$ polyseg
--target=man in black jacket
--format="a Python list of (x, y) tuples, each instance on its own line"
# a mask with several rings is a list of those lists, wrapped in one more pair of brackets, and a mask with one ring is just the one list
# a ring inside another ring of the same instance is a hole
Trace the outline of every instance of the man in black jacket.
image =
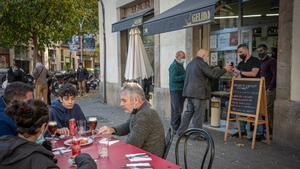
[(187, 107), (182, 119), (181, 124), (177, 132), (178, 135), (181, 135), (188, 127), (192, 118), (193, 118), (192, 124), (194, 128), (202, 128), (203, 119), (202, 117), (205, 113), (206, 108), (208, 99), (210, 99), (210, 93), (211, 89), (210, 80), (219, 78), (221, 76), (226, 72), (231, 72), (233, 68), (231, 65), (226, 65), (225, 69), (221, 69), (217, 67), (213, 69), (210, 68), (208, 64), (204, 61), (208, 56), (209, 52), (205, 49), (201, 49), (197, 52), (197, 56), (187, 65), (186, 74), (183, 91), (183, 96), (187, 98)]

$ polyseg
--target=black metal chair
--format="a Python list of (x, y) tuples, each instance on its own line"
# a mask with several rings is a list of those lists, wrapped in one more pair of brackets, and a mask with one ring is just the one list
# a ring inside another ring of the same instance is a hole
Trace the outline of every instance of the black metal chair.
[(164, 152), (162, 158), (165, 159), (167, 158), (168, 154), (169, 151), (173, 141), (174, 135), (175, 134), (171, 126), (168, 130), (167, 134), (165, 138), (165, 147)]
[(202, 129), (198, 128), (191, 128), (187, 130), (180, 136), (179, 137), (176, 143), (175, 152), (176, 164), (179, 165), (179, 144), (182, 139), (184, 139), (184, 165), (185, 169), (188, 169), (187, 160), (187, 141), (192, 137), (190, 136), (196, 137), (200, 139), (201, 138), (202, 140), (200, 141), (207, 142), (206, 147), (202, 161), (201, 165), (201, 169), (203, 169), (205, 162), (207, 161), (206, 158), (209, 157), (207, 168), (207, 169), (211, 169), (214, 158), (215, 151), (214, 142), (212, 138), (209, 133)]

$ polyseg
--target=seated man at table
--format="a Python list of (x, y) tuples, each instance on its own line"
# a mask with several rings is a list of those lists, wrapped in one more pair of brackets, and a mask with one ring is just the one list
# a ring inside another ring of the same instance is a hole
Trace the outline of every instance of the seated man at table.
[(66, 84), (65, 84), (60, 88), (58, 92), (59, 98), (51, 104), (50, 113), (50, 121), (56, 121), (57, 123), (58, 130), (56, 131), (60, 134), (65, 135), (69, 135), (69, 120), (73, 118), (77, 121), (81, 120), (85, 122), (86, 125), (86, 119), (79, 105), (75, 103), (75, 98), (77, 94), (77, 92), (76, 88), (72, 85), (68, 83)]
[(130, 118), (125, 123), (118, 126), (112, 127), (103, 126), (99, 131), (99, 134), (115, 134), (120, 136), (127, 135), (126, 143), (133, 145), (140, 148), (157, 155), (161, 157), (163, 155), (164, 145), (165, 147), (164, 138), (164, 130), (163, 125), (156, 111), (151, 108), (149, 103), (146, 100), (144, 92), (142, 88), (139, 84), (135, 83), (125, 83), (120, 92), (121, 103), (120, 104), (126, 113), (130, 113)]
[[(0, 137), (1, 146), (0, 147), (0, 168), (11, 169), (16, 169), (20, 168), (25, 169), (56, 169), (60, 168), (56, 165), (56, 161), (57, 161), (51, 151), (46, 150), (41, 144), (43, 140), (43, 134), (47, 129), (47, 125), (49, 117), (49, 113), (48, 106), (43, 102), (39, 100), (30, 100), (26, 102), (20, 101), (14, 101), (7, 107), (6, 112), (9, 116), (13, 118), (16, 124), (17, 132), (17, 136), (8, 135)], [(78, 169), (96, 169), (97, 167), (95, 161), (87, 154), (80, 154), (76, 156), (75, 161)]]
[(16, 125), (13, 119), (6, 114), (5, 111), (6, 107), (14, 100), (23, 100), (23, 101), (34, 98), (33, 97), (33, 88), (30, 86), (22, 82), (11, 82), (6, 88), (4, 92), (4, 95), (0, 97), (0, 136), (7, 135), (16, 135), (17, 133), (16, 128), (17, 130)]

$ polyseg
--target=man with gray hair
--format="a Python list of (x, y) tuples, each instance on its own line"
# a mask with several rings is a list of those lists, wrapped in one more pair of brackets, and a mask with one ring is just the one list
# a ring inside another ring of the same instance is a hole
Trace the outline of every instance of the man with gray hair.
[(121, 101), (120, 104), (126, 113), (130, 113), (130, 117), (125, 123), (118, 126), (112, 127), (103, 126), (99, 131), (99, 134), (113, 134), (121, 136), (128, 135), (126, 142), (127, 143), (143, 149), (156, 155), (162, 157), (165, 145), (164, 140), (164, 128), (159, 116), (155, 110), (151, 108), (149, 103), (145, 100), (145, 95), (142, 88), (139, 84), (135, 83), (125, 83), (120, 92), (120, 97)]

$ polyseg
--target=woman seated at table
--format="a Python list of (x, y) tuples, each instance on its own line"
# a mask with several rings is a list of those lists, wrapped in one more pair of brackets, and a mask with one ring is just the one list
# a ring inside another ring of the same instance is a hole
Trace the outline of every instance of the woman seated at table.
[[(14, 101), (7, 107), (6, 112), (9, 115), (14, 119), (16, 123), (18, 136), (4, 136), (0, 137), (0, 168), (11, 169), (16, 169), (20, 168), (25, 169), (35, 169), (58, 168), (55, 163), (56, 161), (52, 152), (47, 150), (41, 145), (44, 140), (43, 135), (47, 128), (47, 124), (49, 119), (49, 113), (47, 105), (43, 102), (38, 100), (30, 100), (26, 102), (18, 101)], [(97, 169), (96, 165), (93, 159), (87, 154), (80, 154), (75, 158), (78, 168), (83, 169), (81, 168)]]
[(86, 119), (82, 111), (81, 107), (77, 104), (75, 103), (75, 99), (77, 94), (77, 90), (76, 89), (72, 84), (68, 83), (67, 83), (60, 87), (60, 88), (58, 92), (59, 98), (51, 104), (50, 113), (50, 120), (52, 121), (56, 121), (57, 123), (58, 130), (56, 131), (60, 134), (65, 135), (69, 135), (69, 120), (74, 118), (77, 121), (83, 121), (86, 125)]

